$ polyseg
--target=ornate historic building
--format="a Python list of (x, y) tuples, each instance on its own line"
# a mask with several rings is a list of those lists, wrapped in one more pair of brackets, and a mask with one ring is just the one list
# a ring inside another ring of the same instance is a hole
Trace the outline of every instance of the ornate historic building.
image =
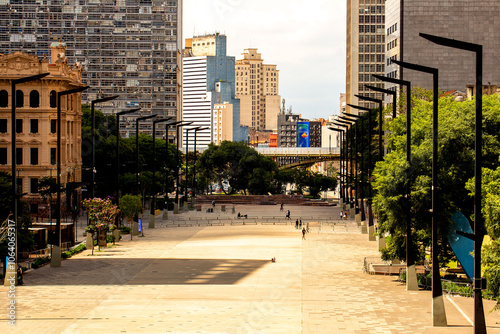
[[(41, 60), (36, 56), (18, 52), (0, 56), (0, 170), (11, 173), (12, 164), (11, 151), (12, 147), (11, 136), (12, 123), (11, 110), (11, 88), (13, 80), (45, 73), (50, 74), (42, 79), (16, 85), (16, 165), (17, 181), (20, 192), (25, 194), (23, 198), (30, 204), (30, 210), (33, 215), (48, 215), (48, 206), (38, 192), (40, 179), (44, 177), (56, 177), (57, 141), (57, 92), (82, 87), (82, 67), (78, 63), (70, 66), (65, 55), (66, 46), (63, 42), (52, 43), (50, 60), (45, 55)], [(81, 168), (82, 164), (81, 149), (81, 93), (62, 96), (61, 102), (61, 182), (66, 191), (62, 193), (63, 204), (61, 208), (63, 213), (70, 207), (78, 206), (81, 201)]]

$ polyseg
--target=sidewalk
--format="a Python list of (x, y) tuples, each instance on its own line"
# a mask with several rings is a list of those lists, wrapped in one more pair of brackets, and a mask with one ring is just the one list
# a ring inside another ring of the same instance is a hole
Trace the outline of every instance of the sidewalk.
[[(472, 327), (466, 317), (473, 319), (473, 299), (456, 297), (444, 300), (449, 327), (436, 329), (431, 326), (431, 291), (408, 292), (393, 276), (375, 276), (362, 273), (363, 258), (378, 256), (377, 245), (353, 227), (346, 232), (315, 228), (301, 241), (301, 233), (291, 225), (275, 225), (227, 226), (159, 228), (144, 230), (145, 237), (123, 238), (118, 245), (90, 255), (88, 250), (62, 262), (61, 268), (44, 267), (27, 273), (24, 278), (26, 286), (17, 287), (17, 327), (8, 326), (6, 310), (0, 312), (0, 332), (11, 333), (306, 333), (472, 333)], [(340, 208), (290, 207), (292, 221), (303, 216), (331, 215), (338, 218)], [(485, 300), (485, 311), (489, 333), (500, 332), (500, 312), (488, 313), (494, 303)], [(279, 207), (256, 206), (236, 208), (244, 214), (280, 215)], [(0, 305), (8, 305), (7, 288), (2, 286), (0, 290)], [(189, 212), (181, 215), (193, 215), (201, 213)], [(276, 257), (276, 264), (269, 260)]]

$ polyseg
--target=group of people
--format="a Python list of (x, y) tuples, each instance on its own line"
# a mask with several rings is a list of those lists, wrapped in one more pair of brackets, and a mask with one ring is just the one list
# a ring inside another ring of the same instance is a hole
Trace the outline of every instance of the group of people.
[(347, 219), (347, 212), (341, 211), (340, 214), (340, 219)]

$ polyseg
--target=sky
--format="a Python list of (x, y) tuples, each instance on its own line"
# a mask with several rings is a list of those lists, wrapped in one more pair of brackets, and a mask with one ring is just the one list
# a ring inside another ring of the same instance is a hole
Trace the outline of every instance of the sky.
[(280, 96), (286, 100), (286, 108), (292, 107), (292, 112), (308, 119), (319, 118), (327, 119), (329, 115), (338, 114), (340, 93), (345, 93), (345, 75), (346, 53), (345, 49), (346, 31), (346, 0), (312, 0), (308, 1), (288, 0), (184, 0), (183, 39), (198, 35), (211, 34), (218, 32), (227, 36), (227, 44), (228, 56), (235, 56), (237, 60), (242, 58), (241, 53), (248, 48), (257, 48), (263, 59), (265, 64), (276, 64), (279, 72)]

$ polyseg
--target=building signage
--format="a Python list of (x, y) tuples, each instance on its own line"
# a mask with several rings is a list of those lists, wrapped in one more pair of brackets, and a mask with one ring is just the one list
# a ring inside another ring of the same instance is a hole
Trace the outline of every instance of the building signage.
[(297, 122), (297, 147), (309, 147), (309, 122)]

